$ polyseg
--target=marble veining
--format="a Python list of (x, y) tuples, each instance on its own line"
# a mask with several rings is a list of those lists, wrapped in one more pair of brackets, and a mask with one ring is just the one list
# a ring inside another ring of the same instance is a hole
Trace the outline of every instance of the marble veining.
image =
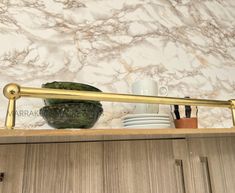
[[(235, 0), (229, 0), (121, 0), (117, 1), (107, 0), (13, 0), (1, 0), (0, 5), (0, 85), (1, 89), (7, 82), (16, 82), (22, 85), (40, 87), (42, 83), (55, 80), (81, 82), (91, 84), (106, 92), (131, 93), (131, 83), (142, 78), (152, 78), (162, 85), (168, 86), (169, 92), (168, 96), (219, 99), (225, 100), (235, 98)], [(23, 99), (17, 100), (17, 126), (35, 128), (49, 128), (38, 114), (38, 110), (43, 104), (40, 99)], [(133, 105), (124, 103), (120, 104), (103, 102), (105, 112), (97, 124), (96, 128), (121, 127), (120, 117), (133, 111)], [(200, 127), (232, 127), (230, 109), (199, 108)], [(0, 122), (3, 126), (7, 101), (1, 94), (0, 99)], [(161, 112), (170, 112), (169, 106), (161, 106)]]

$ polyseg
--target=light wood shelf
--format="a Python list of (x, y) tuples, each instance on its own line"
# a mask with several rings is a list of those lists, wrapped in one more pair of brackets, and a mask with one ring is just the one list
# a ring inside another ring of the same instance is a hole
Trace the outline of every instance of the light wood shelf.
[(19, 143), (39, 143), (70, 142), (74, 142), (97, 141), (122, 140), (133, 140), (156, 139), (162, 139), (166, 138), (171, 139), (183, 138), (202, 137), (212, 137), (231, 136), (235, 136), (235, 128), (228, 128), (206, 129), (107, 129), (65, 129), (61, 130), (57, 129), (45, 130), (47, 129), (37, 130), (21, 129), (7, 130), (2, 128), (0, 131), (0, 144)]

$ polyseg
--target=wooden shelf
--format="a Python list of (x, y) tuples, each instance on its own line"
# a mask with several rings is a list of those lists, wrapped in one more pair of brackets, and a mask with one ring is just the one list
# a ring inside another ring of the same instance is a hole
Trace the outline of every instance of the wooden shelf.
[(219, 128), (217, 129), (78, 129), (56, 130), (38, 130), (16, 129), (12, 130), (0, 129), (0, 144), (19, 143), (39, 143), (68, 142), (97, 141), (120, 140), (132, 140), (155, 139), (159, 139), (168, 138), (172, 139), (181, 138), (204, 137), (208, 137), (235, 136), (235, 128)]

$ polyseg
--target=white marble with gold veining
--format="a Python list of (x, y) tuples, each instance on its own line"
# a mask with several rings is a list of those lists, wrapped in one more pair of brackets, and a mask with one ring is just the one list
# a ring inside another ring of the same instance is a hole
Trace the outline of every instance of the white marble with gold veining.
[[(42, 83), (55, 80), (82, 82), (94, 85), (107, 92), (130, 93), (133, 82), (144, 77), (156, 80), (159, 84), (169, 86), (169, 96), (183, 97), (188, 95), (195, 98), (228, 99), (235, 98), (235, 0), (121, 0), (117, 1), (108, 0), (3, 0), (0, 3), (0, 85), (1, 89), (7, 82), (16, 82), (22, 85), (40, 87)], [(18, 111), (17, 126), (36, 128), (49, 128), (38, 114), (38, 110), (43, 104), (40, 99), (19, 99), (17, 107)], [(199, 108), (200, 127), (232, 127), (230, 110), (222, 109)], [(120, 127), (120, 118), (127, 113), (132, 113), (133, 105), (129, 104), (103, 103), (105, 112), (95, 127)], [(1, 125), (3, 125), (7, 101), (1, 94), (0, 106), (1, 110), (0, 119)], [(169, 107), (161, 106), (161, 112), (169, 112)]]

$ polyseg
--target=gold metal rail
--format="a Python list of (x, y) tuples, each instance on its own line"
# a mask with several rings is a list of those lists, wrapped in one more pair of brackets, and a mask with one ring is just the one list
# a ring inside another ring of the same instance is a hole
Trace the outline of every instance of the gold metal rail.
[(235, 127), (235, 99), (227, 101), (219, 100), (195, 99), (168, 97), (151, 96), (137, 95), (123, 94), (105, 93), (101, 92), (81, 91), (70, 90), (56, 89), (40, 88), (22, 87), (14, 83), (10, 83), (4, 87), (3, 94), (9, 99), (8, 108), (6, 116), (5, 127), (8, 129), (13, 129), (15, 125), (15, 116), (16, 112), (15, 107), (15, 101), (21, 97), (45, 98), (62, 99), (76, 99), (83, 100), (106, 101), (118, 102), (137, 103), (163, 104), (173, 105), (176, 104), (181, 105), (202, 106), (215, 107), (230, 108), (232, 113), (233, 123)]

